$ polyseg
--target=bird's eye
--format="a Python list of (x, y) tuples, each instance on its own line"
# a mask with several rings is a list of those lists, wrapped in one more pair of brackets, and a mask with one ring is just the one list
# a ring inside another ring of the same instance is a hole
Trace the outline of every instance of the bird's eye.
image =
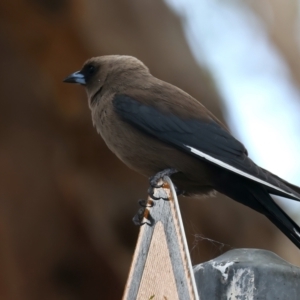
[(94, 73), (95, 71), (95, 67), (93, 65), (89, 65), (91, 66), (88, 66), (88, 72), (90, 75)]

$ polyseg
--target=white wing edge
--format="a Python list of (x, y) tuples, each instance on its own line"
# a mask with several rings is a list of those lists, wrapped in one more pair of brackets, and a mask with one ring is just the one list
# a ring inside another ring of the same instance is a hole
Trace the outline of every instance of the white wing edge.
[(220, 166), (233, 172), (257, 182), (277, 190), (287, 195), (289, 195), (296, 198), (300, 200), (297, 196), (291, 193), (285, 191), (261, 179), (242, 171), (230, 165), (211, 156), (199, 150), (187, 145), (183, 145), (186, 147), (193, 153), (203, 158)]

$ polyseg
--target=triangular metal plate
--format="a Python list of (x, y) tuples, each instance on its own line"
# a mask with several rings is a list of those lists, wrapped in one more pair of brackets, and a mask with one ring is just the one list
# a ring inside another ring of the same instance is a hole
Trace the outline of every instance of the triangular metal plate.
[(143, 225), (140, 230), (139, 236), (123, 298), (123, 300), (131, 300), (135, 299), (142, 300), (154, 299), (191, 300), (199, 300), (198, 296), (189, 253), (175, 189), (169, 177), (165, 177), (161, 183), (163, 188), (155, 189), (155, 197), (168, 198), (168, 200), (155, 200), (148, 198), (148, 204), (154, 203), (154, 207), (146, 207), (144, 214), (144, 220), (147, 224)]

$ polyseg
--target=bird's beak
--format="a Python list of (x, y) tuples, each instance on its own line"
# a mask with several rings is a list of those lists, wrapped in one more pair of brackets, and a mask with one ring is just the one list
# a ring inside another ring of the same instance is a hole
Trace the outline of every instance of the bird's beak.
[(76, 72), (75, 72), (71, 74), (63, 80), (63, 82), (70, 83), (76, 83), (84, 85), (86, 84), (85, 76), (79, 71), (78, 71)]

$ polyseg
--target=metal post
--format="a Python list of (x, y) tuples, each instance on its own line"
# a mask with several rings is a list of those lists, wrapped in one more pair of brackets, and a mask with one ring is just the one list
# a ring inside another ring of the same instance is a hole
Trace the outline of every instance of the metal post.
[(297, 267), (285, 261), (275, 254), (269, 251), (258, 249), (236, 249), (227, 252), (220, 256), (207, 262), (194, 266), (194, 272), (199, 295), (201, 299), (208, 300), (300, 300), (300, 268)]

